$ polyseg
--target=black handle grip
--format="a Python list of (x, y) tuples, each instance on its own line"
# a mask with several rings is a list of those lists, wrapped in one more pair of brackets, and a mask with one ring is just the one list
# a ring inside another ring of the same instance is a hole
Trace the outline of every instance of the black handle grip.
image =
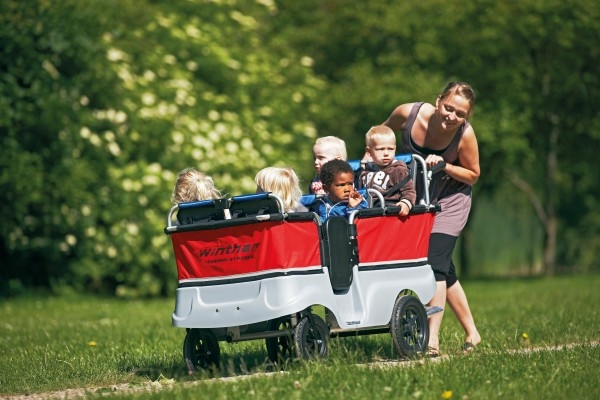
[(444, 169), (446, 165), (446, 161), (442, 161), (430, 168), (430, 170), (432, 173), (433, 174), (439, 172), (439, 171)]

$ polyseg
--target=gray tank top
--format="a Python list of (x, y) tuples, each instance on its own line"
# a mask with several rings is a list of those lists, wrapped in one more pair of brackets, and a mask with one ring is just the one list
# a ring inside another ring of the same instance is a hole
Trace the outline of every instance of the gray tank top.
[[(458, 166), (460, 165), (458, 157), (458, 146), (465, 129), (469, 126), (469, 122), (465, 121), (456, 133), (452, 141), (445, 149), (439, 150), (433, 150), (416, 145), (412, 139), (411, 133), (413, 126), (423, 102), (416, 102), (413, 107), (402, 132), (402, 138), (401, 153), (407, 153), (418, 154), (424, 158), (431, 154), (439, 155), (447, 162)], [(454, 194), (459, 193), (470, 196), (472, 191), (472, 186), (458, 181), (452, 178), (443, 171), (434, 174), (430, 186), (430, 201), (435, 202)]]
[[(429, 187), (430, 202), (437, 203), (441, 206), (441, 211), (436, 214), (430, 233), (442, 233), (458, 237), (466, 225), (471, 209), (471, 198), (472, 186), (453, 179), (444, 172), (434, 174)], [(402, 141), (401, 152), (417, 154), (424, 158), (431, 154), (439, 155), (449, 164), (460, 165), (458, 158), (458, 145), (465, 130), (469, 125), (468, 120), (460, 127), (447, 148), (440, 150), (434, 150), (417, 146), (413, 141), (411, 135), (412, 129), (423, 102), (415, 104), (410, 112), (402, 133)]]

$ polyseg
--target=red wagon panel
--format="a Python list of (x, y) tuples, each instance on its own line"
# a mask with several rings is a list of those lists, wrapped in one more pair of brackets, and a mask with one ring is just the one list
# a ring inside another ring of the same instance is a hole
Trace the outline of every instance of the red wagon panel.
[(358, 234), (357, 238), (360, 258), (360, 265), (369, 264), (381, 264), (400, 263), (421, 260), (426, 260), (428, 251), (429, 239), (434, 219), (434, 213), (413, 214), (407, 217), (391, 216), (355, 219)]
[(178, 278), (180, 282), (190, 279), (202, 279), (227, 278), (261, 274), (276, 271), (285, 273), (295, 271), (321, 269), (321, 261), (318, 229), (315, 221), (267, 221), (263, 222), (232, 226), (215, 229), (176, 232), (171, 235), (178, 271)]

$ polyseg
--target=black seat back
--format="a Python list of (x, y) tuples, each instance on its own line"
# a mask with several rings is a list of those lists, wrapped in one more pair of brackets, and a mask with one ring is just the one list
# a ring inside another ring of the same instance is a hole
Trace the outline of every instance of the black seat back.
[(327, 258), (329, 269), (330, 280), (334, 292), (346, 292), (352, 283), (353, 253), (349, 236), (349, 224), (345, 217), (338, 216), (334, 216), (327, 219), (323, 226), (324, 232), (324, 236), (327, 242)]
[(280, 214), (284, 214), (283, 206), (278, 198), (271, 193), (255, 193), (245, 195), (235, 196), (231, 198), (229, 207), (232, 219), (280, 213)]
[(178, 206), (177, 215), (177, 219), (180, 225), (184, 225), (201, 222), (216, 221), (227, 219), (226, 218), (227, 199), (223, 198), (224, 199), (215, 199), (181, 203)]

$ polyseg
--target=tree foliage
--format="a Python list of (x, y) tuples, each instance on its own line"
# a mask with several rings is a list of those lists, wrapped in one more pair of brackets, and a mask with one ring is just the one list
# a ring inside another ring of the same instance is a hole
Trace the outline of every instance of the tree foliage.
[(3, 1), (0, 16), (0, 41), (3, 54), (0, 60), (0, 103), (4, 112), (0, 117), (1, 145), (0, 168), (1, 172), (2, 219), (0, 255), (2, 259), (2, 281), (5, 285), (11, 276), (18, 276), (24, 284), (48, 285), (69, 273), (69, 264), (77, 257), (77, 237), (87, 228), (96, 225), (87, 215), (93, 211), (85, 205), (92, 204), (97, 181), (107, 181), (103, 167), (109, 163), (106, 153), (80, 135), (80, 127), (86, 120), (93, 119), (93, 109), (112, 103), (111, 94), (103, 89), (117, 82), (107, 71), (108, 64), (105, 60), (103, 47), (97, 43), (104, 21), (95, 16), (101, 5), (87, 7), (79, 2), (66, 2), (60, 7), (53, 7), (52, 2), (42, 1), (27, 3), (15, 1)]
[(57, 5), (40, 0), (30, 4), (9, 0), (7, 13), (2, 13), (3, 64), (0, 71), (3, 83), (1, 100), (10, 111), (2, 122), (2, 204), (15, 204), (16, 210), (3, 206), (2, 257), (2, 280), (4, 284), (49, 285), (101, 291), (110, 290), (124, 296), (165, 294), (177, 279), (168, 238), (162, 231), (176, 172), (191, 165), (212, 175), (222, 191), (234, 194), (253, 192), (255, 171), (267, 165), (310, 165), (310, 149), (296, 151), (317, 136), (309, 117), (323, 84), (312, 75), (309, 58), (300, 56), (290, 49), (270, 50), (256, 17), (272, 12), (268, 4), (255, 3), (243, 10), (231, 2), (186, 2), (174, 7), (171, 2), (147, 1), (142, 8), (138, 1), (67, 1)]
[(341, 132), (356, 154), (363, 147), (362, 134), (372, 125), (382, 122), (397, 104), (414, 101), (433, 101), (448, 80), (468, 81), (477, 89), (478, 97), (473, 123), (479, 140), (483, 176), (476, 187), (477, 193), (501, 196), (507, 205), (522, 206), (522, 196), (538, 216), (546, 235), (544, 247), (546, 272), (551, 273), (559, 266), (578, 264), (580, 269), (598, 268), (598, 263), (587, 249), (596, 249), (600, 232), (595, 226), (598, 215), (590, 200), (591, 188), (599, 183), (599, 177), (589, 163), (598, 144), (598, 118), (600, 97), (597, 68), (599, 55), (596, 44), (600, 34), (600, 5), (588, 0), (538, 2), (534, 0), (499, 2), (484, 0), (469, 2), (430, 0), (414, 3), (401, 1), (348, 4), (341, 0), (312, 1), (315, 18), (310, 18), (312, 10), (292, 2), (278, 1), (281, 19), (274, 26), (315, 59), (315, 70), (334, 84), (327, 93), (333, 112), (316, 121), (319, 131), (333, 131), (343, 115)]
[[(0, 141), (0, 265), (0, 289), (11, 292), (24, 285), (114, 292), (125, 297), (166, 294), (175, 286), (175, 269), (168, 237), (162, 233), (176, 172), (190, 165), (211, 174), (224, 193), (235, 194), (254, 191), (253, 174), (266, 165), (290, 165), (298, 171), (305, 183), (311, 176), (311, 145), (316, 136), (335, 135), (346, 139), (351, 159), (362, 155), (367, 128), (383, 121), (398, 103), (422, 100), (431, 102), (450, 79), (471, 82), (479, 94), (473, 122), (479, 141), (483, 175), (476, 187), (475, 210), (481, 193), (508, 207), (527, 207), (537, 215), (546, 235), (544, 263), (550, 273), (565, 265), (585, 270), (599, 267), (595, 254), (600, 242), (598, 200), (594, 194), (600, 178), (591, 164), (600, 140), (599, 111), (600, 6), (593, 0), (496, 2), (489, 0), (467, 2), (434, 0), (351, 2), (336, 0), (277, 1), (193, 0), (173, 3), (166, 0), (66, 0), (0, 1)], [(469, 255), (468, 232), (462, 254)]]

